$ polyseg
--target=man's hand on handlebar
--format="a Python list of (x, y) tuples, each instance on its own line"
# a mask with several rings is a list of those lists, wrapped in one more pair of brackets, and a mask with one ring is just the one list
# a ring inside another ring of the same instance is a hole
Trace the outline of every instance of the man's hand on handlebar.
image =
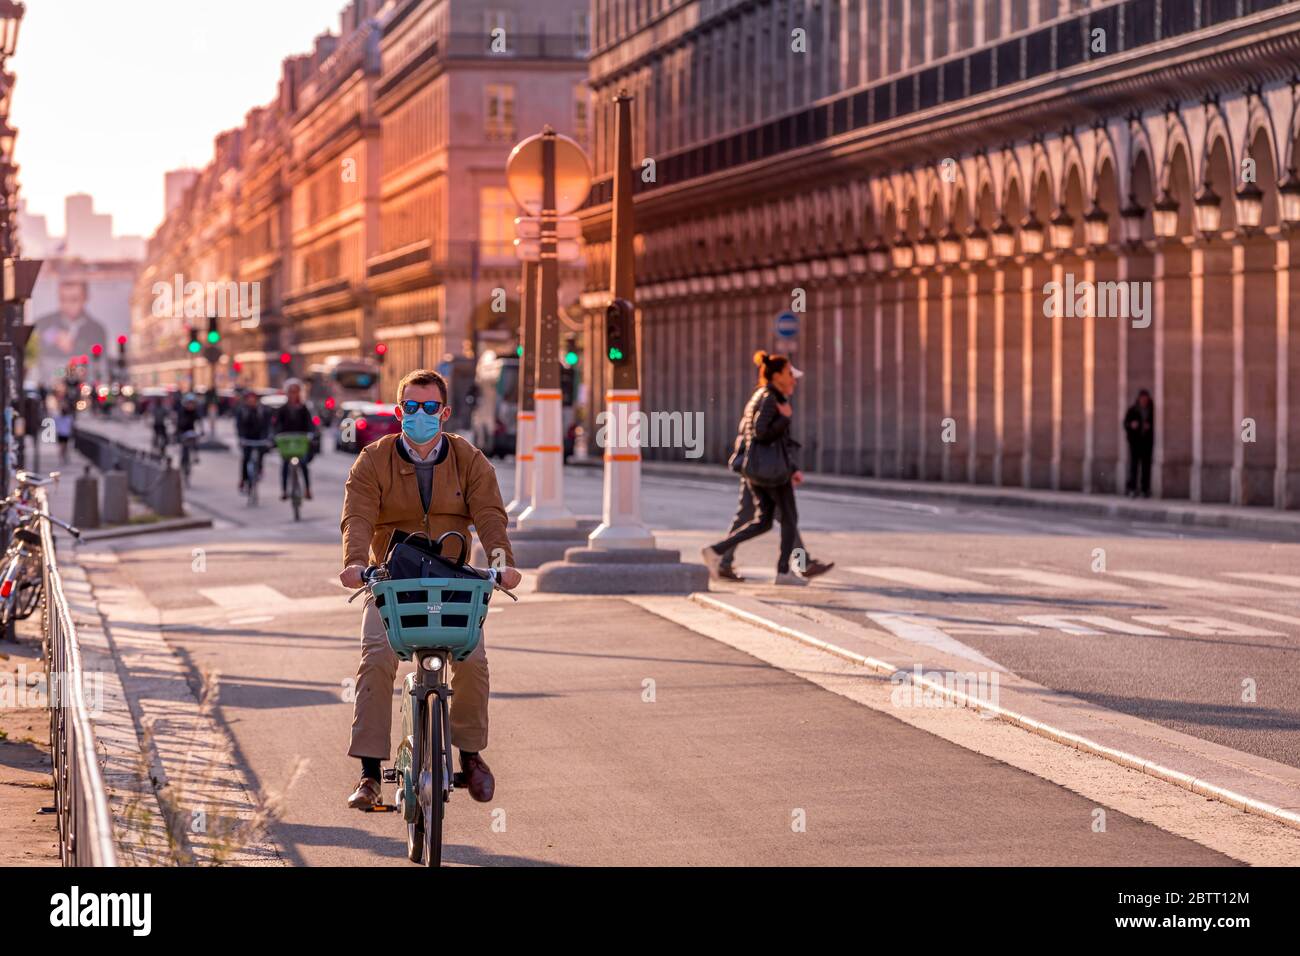
[(356, 564), (347, 566), (340, 574), (339, 579), (343, 586), (352, 589), (357, 589), (364, 585), (363, 573), (366, 569), (365, 565)]

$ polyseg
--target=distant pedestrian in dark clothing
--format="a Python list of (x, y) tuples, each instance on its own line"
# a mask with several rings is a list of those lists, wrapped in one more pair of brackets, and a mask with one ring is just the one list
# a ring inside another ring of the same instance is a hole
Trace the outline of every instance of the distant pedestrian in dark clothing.
[(1126, 412), (1123, 423), (1129, 449), (1129, 464), (1126, 488), (1128, 496), (1137, 497), (1139, 493), (1144, 497), (1150, 497), (1150, 480), (1154, 441), (1154, 404), (1149, 392), (1144, 389), (1139, 392), (1133, 405)]
[[(786, 357), (760, 351), (755, 356), (755, 363), (759, 368), (759, 386), (747, 403), (733, 460), (742, 474), (749, 499), (749, 509), (743, 493), (729, 537), (702, 550), (703, 560), (713, 576), (738, 579), (730, 567), (730, 557), (738, 545), (768, 531), (779, 517), (781, 528), (781, 542), (775, 584), (805, 584), (806, 579), (828, 571), (832, 565), (804, 559), (798, 573), (792, 573), (790, 563), (793, 550), (799, 543), (794, 488), (803, 481), (798, 455), (799, 446), (790, 433), (792, 410), (789, 402), (801, 374)], [(774, 472), (761, 480), (738, 466), (747, 459), (762, 457), (776, 466)]]

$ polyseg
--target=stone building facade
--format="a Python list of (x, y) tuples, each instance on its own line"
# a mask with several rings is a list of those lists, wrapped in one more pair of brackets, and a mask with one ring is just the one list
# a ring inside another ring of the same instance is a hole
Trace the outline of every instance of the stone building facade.
[[(722, 0), (651, 3), (595, 3), (591, 73), (599, 178), (583, 215), (588, 255), (588, 352), (600, 350), (599, 312), (608, 285), (611, 97), (621, 87), (636, 95), (638, 302), (642, 314), (643, 408), (705, 412), (709, 458), (724, 459), (753, 380), (752, 351), (775, 345), (806, 370), (794, 419), (812, 471), (1102, 492), (1123, 490), (1127, 455), (1119, 421), (1138, 388), (1150, 389), (1156, 408), (1154, 492), (1167, 498), (1300, 508), (1300, 127), (1300, 3), (1263, 0), (1127, 0), (1123, 2), (963, 2), (959, 0)], [(789, 310), (800, 317), (795, 339), (777, 339), (773, 320)], [(591, 414), (599, 410), (601, 389), (593, 386)]]
[[(561, 132), (587, 141), (586, 57), (591, 43), (587, 4), (581, 0), (565, 0), (540, 8), (519, 0), (352, 0), (341, 13), (339, 31), (318, 37), (311, 53), (285, 59), (277, 97), (248, 113), (242, 128), (219, 135), (215, 154), (153, 236), (133, 305), (137, 338), (149, 344), (135, 354), (134, 371), (139, 385), (189, 381), (192, 364), (200, 388), (216, 378), (217, 385), (275, 386), (331, 357), (373, 356), (379, 342), (387, 348), (381, 377), (386, 388), (411, 369), (470, 357), (488, 329), (513, 346), (518, 320), (517, 290), (521, 268), (513, 253), (513, 219), (519, 213), (505, 188), (504, 163), (515, 142), (549, 123)], [(185, 354), (189, 326), (202, 320), (154, 316), (155, 283), (179, 274), (200, 282), (257, 283), (261, 308), (259, 318), (222, 317), (224, 357), (214, 370)], [(581, 269), (570, 270), (564, 293), (575, 301), (583, 280)]]

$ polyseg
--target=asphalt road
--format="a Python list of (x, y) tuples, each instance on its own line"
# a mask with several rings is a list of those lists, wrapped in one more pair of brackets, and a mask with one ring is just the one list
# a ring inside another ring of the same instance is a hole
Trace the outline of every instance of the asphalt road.
[[(537, 596), (491, 615), (487, 632), (493, 672), (492, 742), (486, 754), (499, 780), (495, 802), (480, 806), (458, 792), (448, 815), (448, 860), (465, 864), (770, 863), (1170, 865), (1231, 862), (1219, 854), (1113, 810), (1104, 840), (1091, 830), (1095, 801), (899, 722), (618, 599), (548, 600)], [(188, 500), (217, 519), (211, 530), (115, 540), (118, 563), (93, 570), (96, 585), (129, 584), (162, 613), (166, 638), (197, 670), (219, 673), (220, 711), (251, 781), (265, 792), (278, 791), (297, 757), (310, 762), (273, 834), (291, 864), (404, 864), (404, 830), (393, 814), (358, 814), (343, 805), (358, 768), (345, 754), (351, 709), (344, 692), (357, 664), (359, 612), (336, 582), (341, 485), (353, 457), (328, 450), (312, 465), (316, 497), (296, 524), (268, 474), (260, 506), (249, 509), (237, 494), (234, 452), (204, 452)], [(984, 514), (819, 493), (801, 495), (805, 536), (813, 553), (839, 562), (826, 587), (790, 590), (742, 584), (767, 599), (808, 601), (858, 619), (882, 609), (983, 622), (1078, 610), (1079, 595), (1036, 597), (1025, 581), (958, 598), (847, 568), (909, 568), (975, 579), (968, 567), (1024, 566), (1083, 575), (1094, 547), (1106, 547), (1108, 568), (1153, 567), (1220, 579), (1222, 569), (1262, 569), (1261, 554), (1293, 550), (1206, 532), (1180, 540), (1162, 531), (1072, 520), (1049, 531), (1008, 512)], [(1037, 680), (1113, 695), (1120, 710), (1144, 706), (1164, 694), (1195, 702), (1235, 667), (1224, 646), (1238, 649), (1260, 676), (1261, 700), (1272, 695), (1287, 638), (1170, 640), (1065, 636), (1041, 626), (1025, 636), (967, 634), (947, 623), (957, 638)], [(728, 521), (735, 495), (727, 485), (646, 478), (646, 516), (665, 544), (682, 545), (690, 557)], [(566, 487), (574, 511), (591, 514), (599, 506), (600, 472), (570, 469)], [(1163, 613), (1167, 602), (1146, 593), (1121, 607), (1083, 607), (1128, 621), (1137, 613)], [(775, 535), (746, 547), (741, 566), (756, 575), (775, 554)], [(1228, 721), (1201, 720), (1192, 733), (1218, 732)], [(1205, 596), (1191, 595), (1176, 606), (1200, 612)], [(1264, 745), (1262, 727), (1233, 730)], [(1187, 721), (1172, 707), (1154, 719)], [(791, 824), (796, 814), (809, 821), (801, 833)], [(1295, 736), (1287, 725), (1269, 736)], [(1189, 551), (1208, 563), (1188, 565)]]

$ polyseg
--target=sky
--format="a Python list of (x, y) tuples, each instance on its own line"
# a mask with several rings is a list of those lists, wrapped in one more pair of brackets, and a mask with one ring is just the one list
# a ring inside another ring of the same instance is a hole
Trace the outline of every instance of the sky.
[(63, 234), (64, 196), (80, 191), (93, 195), (96, 211), (113, 215), (115, 234), (150, 235), (162, 219), (164, 172), (175, 168), (207, 165), (216, 133), (242, 124), (245, 112), (274, 98), (283, 57), (309, 51), (314, 37), (326, 29), (337, 32), (339, 13), (347, 0), (26, 0), (26, 12), (9, 70), (17, 75), (9, 124), (19, 130), (14, 150), (29, 214), (46, 215), (50, 234)]

